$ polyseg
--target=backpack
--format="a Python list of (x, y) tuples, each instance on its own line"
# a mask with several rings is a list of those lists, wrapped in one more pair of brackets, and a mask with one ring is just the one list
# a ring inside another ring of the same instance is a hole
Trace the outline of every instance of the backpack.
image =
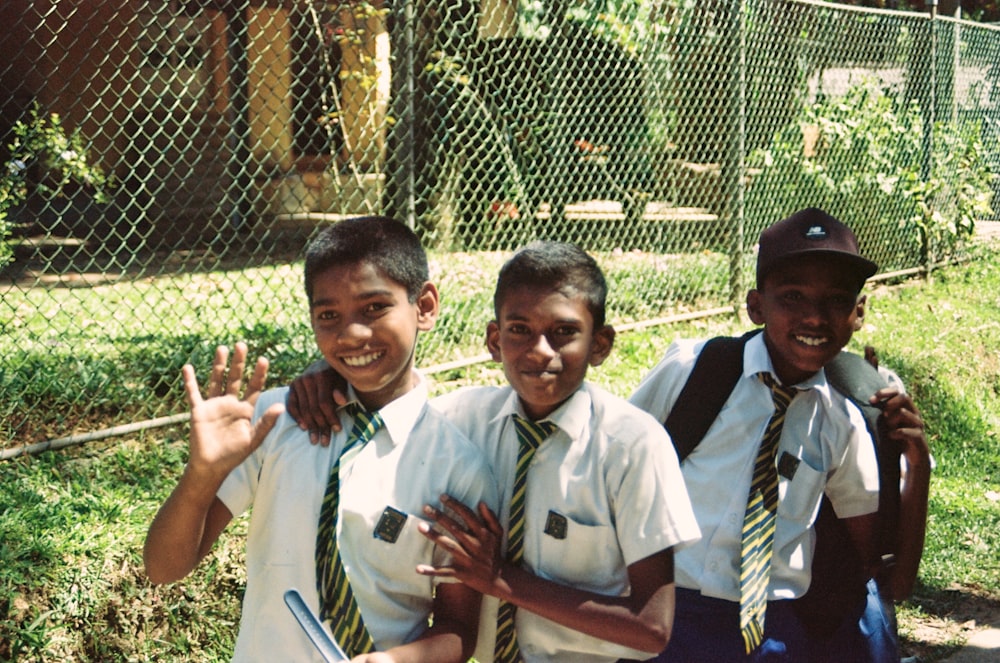
[[(816, 544), (812, 567), (812, 580), (807, 593), (795, 601), (796, 612), (811, 637), (826, 640), (847, 619), (857, 619), (865, 609), (868, 578), (844, 524), (837, 518), (828, 499), (824, 496), (815, 522)], [(746, 342), (761, 330), (757, 329), (738, 337), (715, 337), (706, 343), (664, 424), (676, 448), (679, 462), (683, 461), (699, 443), (731, 394), (743, 370), (743, 352)], [(880, 480), (879, 517), (877, 528), (877, 547), (884, 563), (891, 563), (895, 550), (895, 536), (898, 522), (900, 473), (900, 447), (886, 437), (880, 409), (868, 403), (868, 399), (879, 389), (887, 386), (885, 379), (863, 357), (843, 350), (825, 369), (827, 379), (831, 386), (861, 410), (876, 448)]]

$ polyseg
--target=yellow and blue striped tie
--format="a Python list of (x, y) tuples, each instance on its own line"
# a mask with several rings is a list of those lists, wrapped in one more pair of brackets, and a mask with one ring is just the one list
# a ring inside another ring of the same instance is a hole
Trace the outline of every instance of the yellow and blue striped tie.
[(331, 471), (322, 505), (316, 543), (317, 588), (320, 598), (320, 619), (325, 622), (329, 620), (335, 639), (350, 657), (374, 651), (373, 641), (365, 626), (341, 560), (336, 540), (341, 475), (342, 469), (347, 468), (364, 446), (385, 423), (378, 412), (370, 413), (356, 403), (348, 405), (348, 412), (355, 418), (351, 433)]
[[(552, 421), (533, 422), (516, 415), (514, 419), (519, 443), (519, 448), (514, 483), (511, 500), (508, 528), (507, 559), (511, 564), (519, 564), (523, 557), (523, 546), (525, 526), (524, 521), (527, 471), (535, 452), (539, 445), (558, 428)], [(501, 600), (498, 608), (497, 629), (494, 657), (495, 663), (517, 663), (522, 661), (515, 633), (515, 621), (516, 605)]]
[(798, 390), (779, 385), (769, 373), (760, 373), (759, 378), (771, 389), (774, 411), (768, 423), (756, 458), (742, 532), (740, 626), (747, 654), (751, 653), (763, 640), (764, 627), (778, 499), (778, 477), (775, 458), (787, 409)]

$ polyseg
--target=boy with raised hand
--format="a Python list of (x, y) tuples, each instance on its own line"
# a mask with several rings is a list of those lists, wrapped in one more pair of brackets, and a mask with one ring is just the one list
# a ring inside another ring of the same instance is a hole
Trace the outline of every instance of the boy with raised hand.
[[(878, 470), (873, 444), (860, 411), (827, 383), (823, 367), (841, 352), (861, 325), (867, 301), (860, 291), (877, 266), (859, 254), (856, 236), (842, 223), (820, 209), (807, 208), (771, 226), (760, 235), (756, 286), (746, 296), (749, 318), (764, 329), (744, 345), (741, 377), (707, 434), (682, 463), (682, 470), (703, 539), (677, 554), (677, 604), (674, 637), (656, 662), (816, 661), (822, 644), (834, 649), (846, 643), (821, 643), (797, 618), (792, 599), (802, 596), (810, 585), (815, 518), (824, 493), (847, 528), (860, 557), (874, 569), (874, 530), (879, 494)], [(667, 351), (661, 362), (646, 376), (630, 400), (664, 422), (704, 345), (704, 341), (678, 340)], [(923, 438), (922, 423), (909, 398), (885, 391), (872, 397), (884, 400), (896, 439)], [(857, 628), (843, 631), (842, 638), (857, 637)]]
[(247, 584), (234, 661), (323, 660), (282, 600), (286, 590), (296, 587), (319, 614), (324, 626), (353, 660), (372, 663), (466, 661), (474, 648), (481, 596), (460, 583), (437, 583), (416, 573), (416, 568), (448, 562), (442, 551), (418, 531), (416, 513), (442, 493), (460, 495), (461, 501), (496, 503), (495, 480), (480, 449), (428, 405), (426, 381), (414, 370), (414, 351), (419, 332), (432, 329), (439, 310), (438, 291), (428, 279), (427, 258), (415, 234), (400, 222), (380, 216), (340, 221), (321, 232), (308, 248), (305, 263), (305, 282), (315, 340), (326, 361), (340, 372), (349, 385), (343, 430), (326, 447), (307, 444), (308, 437), (282, 409), (288, 388), (261, 393), (267, 362), (259, 361), (243, 401), (237, 400), (247, 348), (239, 344), (224, 388), (226, 349), (217, 350), (207, 400), (202, 399), (191, 366), (184, 367), (185, 386), (192, 409), (190, 457), (182, 477), (150, 527), (144, 551), (147, 575), (157, 584), (184, 578), (206, 554), (233, 516), (252, 508), (247, 545)]
[(659, 652), (670, 638), (673, 613), (673, 548), (698, 538), (675, 454), (661, 425), (645, 413), (585, 380), (588, 367), (601, 365), (612, 349), (615, 330), (605, 323), (606, 280), (595, 260), (576, 245), (556, 242), (533, 242), (520, 250), (501, 268), (494, 296), (495, 319), (487, 327), (487, 344), (494, 360), (502, 363), (509, 386), (464, 388), (433, 400), (433, 405), (486, 450), (499, 481), (502, 507), (499, 518), (488, 505), (445, 495), (442, 502), (455, 518), (429, 506), (426, 513), (449, 533), (443, 536), (425, 524), (420, 529), (453, 555), (452, 564), (420, 567), (423, 574), (457, 580), (487, 595), (476, 654), (478, 661), (522, 661), (607, 662)]

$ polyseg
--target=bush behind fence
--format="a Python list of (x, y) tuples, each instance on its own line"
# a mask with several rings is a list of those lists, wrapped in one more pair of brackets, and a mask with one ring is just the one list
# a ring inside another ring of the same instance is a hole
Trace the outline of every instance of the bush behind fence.
[(0, 85), (0, 279), (3, 364), (0, 368), (0, 447), (10, 447), (184, 410), (177, 373), (185, 361), (206, 368), (215, 344), (244, 339), (272, 359), (277, 382), (294, 376), (314, 355), (301, 282), (301, 250), (316, 228), (348, 215), (387, 213), (411, 223), (430, 249), (445, 308), (439, 324), (420, 344), (420, 364), (440, 367), (480, 355), (495, 273), (511, 249), (535, 236), (571, 240), (594, 252), (612, 280), (610, 319), (617, 324), (721, 310), (743, 300), (758, 230), (803, 205), (822, 205), (851, 225), (884, 273), (912, 273), (956, 256), (978, 219), (989, 218), (1000, 159), (1000, 34), (993, 26), (922, 14), (868, 10), (807, 1), (765, 0), (474, 3), (458, 0), (382, 3), (204, 1), (39, 3), (9, 0), (0, 5)]

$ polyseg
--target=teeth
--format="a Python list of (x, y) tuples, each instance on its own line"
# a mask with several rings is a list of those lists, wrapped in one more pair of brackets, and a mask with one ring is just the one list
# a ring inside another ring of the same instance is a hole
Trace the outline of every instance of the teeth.
[(804, 344), (815, 347), (823, 344), (827, 342), (827, 338), (823, 337), (818, 338), (816, 337), (796, 336), (796, 340)]
[(342, 359), (347, 366), (356, 367), (361, 367), (370, 364), (381, 356), (381, 353), (371, 353), (354, 357), (343, 357)]

